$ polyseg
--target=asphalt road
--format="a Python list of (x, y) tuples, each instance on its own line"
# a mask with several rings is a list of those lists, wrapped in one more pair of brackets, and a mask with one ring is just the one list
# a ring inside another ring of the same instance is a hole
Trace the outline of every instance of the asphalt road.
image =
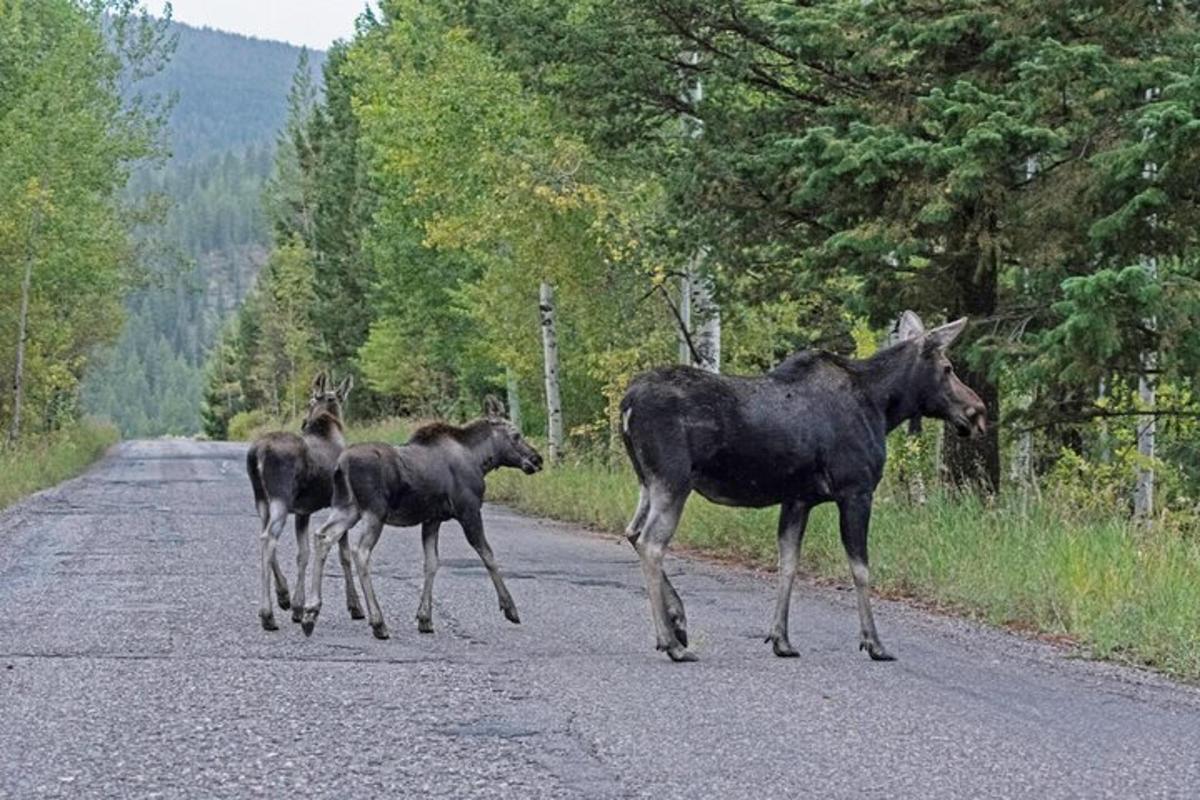
[[(281, 631), (266, 634), (257, 621), (257, 528), (239, 446), (167, 441), (124, 444), (89, 473), (0, 514), (0, 797), (584, 797), (1196, 797), (1200, 792), (1200, 692), (1143, 673), (1074, 659), (1052, 647), (889, 603), (876, 604), (881, 633), (900, 661), (874, 664), (859, 652), (852, 592), (801, 585), (794, 596), (792, 640), (802, 657), (777, 660), (762, 641), (772, 610), (772, 577), (691, 560), (672, 559), (669, 570), (685, 600), (699, 664), (673, 664), (655, 651), (640, 572), (631, 549), (619, 540), (490, 508), (487, 529), (523, 618), (520, 627), (504, 621), (484, 570), (452, 524), (444, 532), (435, 601), (435, 636), (418, 635), (413, 618), (420, 592), (420, 542), (415, 530), (388, 529), (374, 557), (376, 586), (394, 637), (381, 643), (342, 609), (340, 569), (329, 559), (325, 610), (311, 640), (277, 610)], [(280, 550), (290, 576), (295, 545), (289, 530)]]

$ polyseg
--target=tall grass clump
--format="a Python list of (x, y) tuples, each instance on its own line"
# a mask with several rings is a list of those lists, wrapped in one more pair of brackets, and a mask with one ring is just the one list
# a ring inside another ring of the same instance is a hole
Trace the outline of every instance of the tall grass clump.
[(98, 458), (119, 439), (119, 433), (111, 424), (85, 421), (71, 427), (35, 438), (28, 438), (7, 449), (0, 450), (0, 508), (6, 507), (27, 495), (77, 475)]
[[(923, 506), (914, 506), (883, 490), (875, 504), (870, 541), (873, 585), (881, 594), (912, 599), (992, 623), (1069, 639), (1097, 656), (1147, 665), (1187, 678), (1200, 678), (1200, 540), (1183, 528), (1134, 526), (1115, 508), (1091, 508), (1069, 495), (1046, 493), (1036, 501), (1015, 497), (989, 501), (969, 495), (934, 492)], [(529, 512), (615, 532), (622, 531), (638, 500), (635, 479), (628, 467), (581, 461), (561, 465), (531, 478), (500, 470), (489, 479), (489, 497)], [(674, 542), (696, 551), (734, 557), (760, 567), (774, 567), (777, 509), (738, 509), (716, 506), (693, 494)], [(802, 550), (802, 569), (812, 576), (848, 581), (848, 570), (838, 534), (836, 508), (829, 503), (814, 510)]]

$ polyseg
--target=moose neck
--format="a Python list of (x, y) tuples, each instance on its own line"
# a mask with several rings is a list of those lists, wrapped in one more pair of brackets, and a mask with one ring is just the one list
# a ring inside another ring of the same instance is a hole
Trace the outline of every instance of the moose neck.
[(484, 427), (481, 431), (482, 435), (473, 435), (463, 442), (484, 474), (488, 474), (501, 466), (499, 462), (499, 448), (488, 427)]
[(323, 413), (306, 420), (302, 428), (302, 434), (312, 436), (333, 442), (344, 447), (344, 434), (341, 422), (338, 418), (328, 413)]
[(903, 422), (919, 416), (921, 412), (918, 394), (914, 387), (912, 378), (920, 353), (916, 343), (904, 342), (885, 349), (866, 360), (859, 362), (863, 390), (870, 401), (883, 415), (887, 431), (891, 431)]

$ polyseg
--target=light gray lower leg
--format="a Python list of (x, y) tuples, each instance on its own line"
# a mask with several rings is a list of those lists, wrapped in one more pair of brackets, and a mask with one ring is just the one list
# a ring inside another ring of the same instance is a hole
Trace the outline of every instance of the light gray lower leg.
[(292, 621), (298, 623), (301, 621), (305, 604), (306, 584), (305, 580), (307, 567), (310, 556), (310, 538), (309, 534), (310, 516), (298, 514), (295, 517), (295, 533), (297, 545), (297, 554), (296, 558), (297, 574), (292, 602)]
[(262, 583), (259, 616), (263, 629), (272, 631), (278, 629), (274, 616), (270, 595), (272, 576), (276, 582), (277, 599), (282, 607), (287, 608), (289, 599), (286, 582), (277, 563), (276, 554), (278, 539), (286, 522), (287, 510), (285, 504), (274, 502), (270, 503), (269, 520), (260, 536), (260, 560)]
[(781, 509), (778, 533), (779, 560), (778, 565), (778, 583), (774, 619), (771, 632), (767, 640), (772, 643), (774, 653), (781, 657), (794, 657), (798, 655), (790, 644), (788, 621), (791, 595), (795, 580), (800, 547), (805, 531), (809, 510), (805, 505), (785, 503)]
[(632, 517), (625, 530), (625, 535), (628, 540), (636, 546), (636, 542), (645, 523), (650, 506), (649, 501), (649, 493), (645, 486), (639, 484), (639, 493), (638, 504), (633, 517)]
[(687, 493), (672, 494), (663, 490), (652, 489), (650, 505), (646, 522), (636, 544), (641, 560), (655, 628), (658, 649), (666, 651), (671, 659), (677, 661), (690, 661), (695, 659), (677, 635), (668, 608), (668, 596), (682, 609), (682, 602), (666, 577), (662, 567), (666, 548), (675, 532)]
[(370, 561), (373, 550), (383, 529), (383, 520), (371, 514), (367, 514), (365, 530), (353, 551), (354, 558), (367, 606), (369, 623), (376, 638), (387, 639), (390, 635), (384, 620), (373, 586), (370, 574)]
[(418, 630), (422, 633), (433, 633), (432, 612), (432, 596), (434, 581), (439, 566), (438, 545), (440, 523), (432, 522), (423, 524), (422, 531), (422, 540), (424, 555), (424, 581), (421, 598), (417, 614)]
[(344, 579), (344, 584), (347, 608), (351, 619), (360, 620), (365, 618), (355, 585), (354, 572), (349, 536), (341, 536), (338, 542), (338, 552)]
[(514, 601), (511, 596), (495, 561), (494, 555), (486, 538), (480, 513), (477, 511), (463, 516), (460, 521), (469, 544), (476, 551), (488, 572), (497, 594), (499, 606), (507, 619), (514, 624), (520, 624), (519, 615)]
[(870, 580), (867, 542), (872, 500), (870, 493), (839, 500), (840, 524), (840, 533), (848, 558), (855, 587), (860, 621), (860, 649), (865, 649), (873, 660), (890, 661), (895, 659), (884, 647), (880, 641), (871, 610), (869, 594)]
[(355, 509), (335, 509), (323, 526), (315, 538), (315, 557), (313, 565), (310, 596), (307, 601), (302, 619), (302, 626), (306, 635), (311, 635), (322, 605), (322, 585), (325, 562), (330, 551), (335, 543), (341, 541), (345, 536), (347, 531), (358, 521), (359, 515)]

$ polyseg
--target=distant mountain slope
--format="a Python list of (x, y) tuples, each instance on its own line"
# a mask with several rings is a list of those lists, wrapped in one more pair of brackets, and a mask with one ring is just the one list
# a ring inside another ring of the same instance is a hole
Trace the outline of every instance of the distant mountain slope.
[[(293, 45), (175, 23), (173, 28), (179, 37), (176, 52), (169, 66), (160, 74), (146, 84), (147, 89), (165, 94), (175, 92), (178, 98), (171, 120), (171, 135), (175, 159), (186, 161), (217, 151), (234, 150), (273, 141), (286, 116), (286, 94), (301, 51)], [(310, 64), (318, 76), (325, 54), (310, 51)]]
[[(179, 43), (172, 61), (163, 72), (139, 86), (139, 91), (176, 95), (168, 131), (173, 157), (164, 165), (135, 177), (131, 189), (138, 195), (164, 194), (172, 203), (166, 224), (157, 234), (170, 253), (154, 269), (146, 288), (135, 293), (127, 303), (128, 320), (119, 343), (94, 367), (84, 386), (84, 403), (88, 412), (114, 420), (128, 437), (198, 432), (204, 359), (228, 313), (240, 304), (266, 254), (271, 235), (259, 202), (272, 165), (276, 138), (286, 119), (288, 91), (302, 50), (287, 44), (174, 23)], [(318, 77), (325, 54), (310, 51), (310, 67)]]

